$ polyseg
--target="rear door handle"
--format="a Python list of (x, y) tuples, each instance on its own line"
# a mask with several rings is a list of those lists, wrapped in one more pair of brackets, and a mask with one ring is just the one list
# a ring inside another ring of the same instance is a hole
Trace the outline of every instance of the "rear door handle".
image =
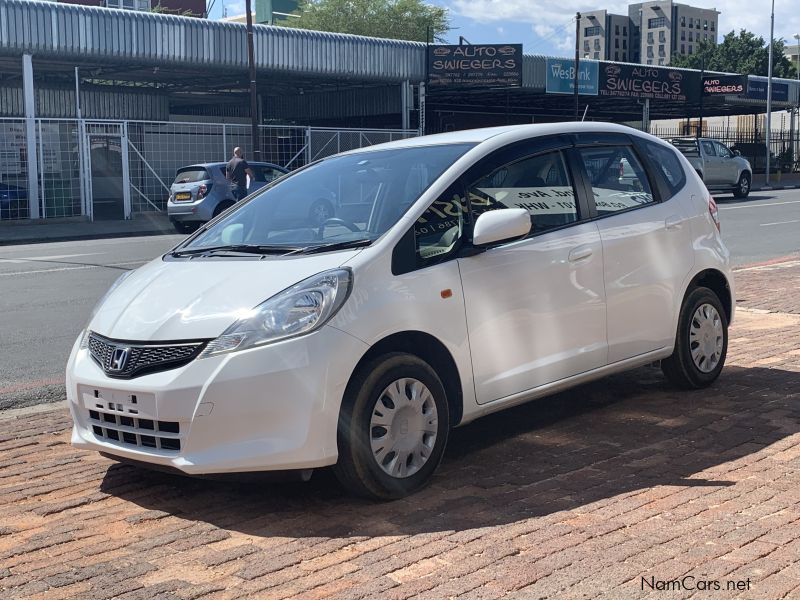
[(671, 216), (666, 218), (665, 223), (665, 229), (670, 230), (679, 230), (682, 226), (683, 221), (680, 217), (676, 215)]
[(568, 258), (569, 262), (577, 262), (588, 258), (592, 256), (593, 252), (592, 247), (587, 245), (583, 245), (572, 249), (569, 254)]

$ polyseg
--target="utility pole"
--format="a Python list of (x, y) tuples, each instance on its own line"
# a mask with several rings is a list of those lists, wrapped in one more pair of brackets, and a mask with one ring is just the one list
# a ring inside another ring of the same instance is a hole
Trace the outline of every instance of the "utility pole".
[(767, 97), (766, 140), (766, 188), (770, 183), (770, 152), (771, 130), (772, 94), (773, 58), (774, 24), (774, 0), (772, 0), (771, 9), (771, 19), (769, 43), (768, 58), (769, 63), (768, 68)]
[(576, 28), (575, 51), (574, 91), (574, 120), (579, 121), (579, 64), (580, 56), (579, 58), (580, 49), (579, 45), (581, 13), (577, 11), (576, 16)]
[(259, 118), (254, 51), (254, 39), (251, 0), (246, 0), (246, 19), (247, 41), (250, 100), (251, 124), (251, 132), (253, 151), (253, 158), (257, 161), (261, 161), (261, 152), (259, 130)]
[(705, 49), (701, 55), (701, 83), (700, 90), (701, 92), (699, 100), (699, 125), (696, 137), (702, 137), (703, 121), (703, 116), (704, 88), (705, 66)]

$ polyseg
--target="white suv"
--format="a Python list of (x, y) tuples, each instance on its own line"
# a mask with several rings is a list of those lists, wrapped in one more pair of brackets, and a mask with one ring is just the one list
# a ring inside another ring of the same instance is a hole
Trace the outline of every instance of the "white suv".
[[(67, 392), (74, 423), (72, 444), (116, 457), (196, 474), (311, 469), (332, 465), (343, 484), (357, 494), (383, 499), (402, 497), (425, 485), (441, 460), (450, 429), (491, 413), (606, 375), (659, 361), (669, 381), (687, 389), (710, 385), (723, 369), (734, 302), (728, 252), (721, 240), (716, 205), (686, 159), (669, 144), (631, 129), (607, 124), (562, 123), (462, 131), (401, 141), (330, 157), (294, 172), (223, 214), (167, 254), (126, 275), (104, 296), (74, 347), (67, 368)], [(342, 210), (324, 223), (283, 218), (308, 190), (335, 189)]]

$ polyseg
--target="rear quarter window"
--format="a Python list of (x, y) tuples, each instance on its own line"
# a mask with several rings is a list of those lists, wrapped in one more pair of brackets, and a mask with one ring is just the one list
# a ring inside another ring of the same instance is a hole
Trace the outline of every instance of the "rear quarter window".
[(656, 177), (662, 180), (669, 192), (669, 197), (671, 197), (683, 188), (686, 182), (686, 175), (682, 163), (675, 150), (669, 147), (649, 141), (644, 141), (643, 145), (651, 166), (654, 169)]

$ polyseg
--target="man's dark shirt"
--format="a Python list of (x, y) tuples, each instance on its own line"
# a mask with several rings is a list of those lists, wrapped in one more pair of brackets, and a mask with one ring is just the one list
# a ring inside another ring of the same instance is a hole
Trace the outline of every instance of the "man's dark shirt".
[(228, 179), (235, 183), (238, 188), (247, 188), (247, 178), (246, 169), (249, 169), (249, 164), (242, 158), (234, 157), (228, 162), (226, 172)]

